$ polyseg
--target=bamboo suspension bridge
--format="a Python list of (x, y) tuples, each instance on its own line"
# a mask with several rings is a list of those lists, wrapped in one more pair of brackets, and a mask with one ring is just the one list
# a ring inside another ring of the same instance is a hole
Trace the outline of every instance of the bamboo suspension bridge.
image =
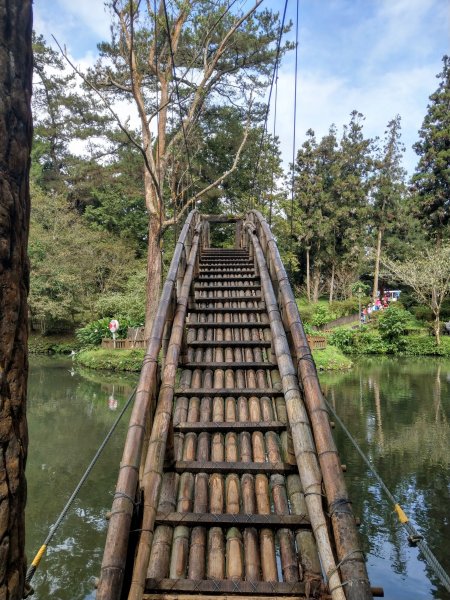
[[(182, 229), (163, 291), (143, 365), (120, 468), (112, 509), (96, 599), (209, 600), (219, 597), (266, 600), (291, 597), (342, 600), (365, 600), (383, 592), (370, 586), (364, 558), (324, 400), (292, 290), (268, 224), (257, 210), (235, 218), (207, 216), (191, 211)], [(215, 221), (235, 223), (234, 249), (211, 248), (209, 225)]]

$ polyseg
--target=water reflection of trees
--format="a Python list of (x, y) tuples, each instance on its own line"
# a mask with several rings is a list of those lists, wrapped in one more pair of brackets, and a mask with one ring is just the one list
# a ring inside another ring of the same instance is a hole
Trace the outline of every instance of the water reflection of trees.
[[(121, 407), (126, 399), (127, 386), (132, 387), (135, 377), (104, 377), (98, 372), (89, 377), (72, 370), (73, 361), (62, 359), (39, 359), (32, 359), (29, 382), (29, 412), (30, 448), (27, 468), (28, 490), (27, 515), (27, 550), (29, 557), (36, 552), (104, 437), (117, 415), (111, 411), (107, 403), (113, 391)], [(110, 508), (128, 419), (126, 415), (83, 488), (57, 534), (48, 553), (33, 581), (37, 599), (52, 598), (59, 600), (86, 600), (93, 591), (93, 577), (98, 574), (106, 528), (105, 512)]]
[[(448, 507), (449, 501), (450, 461), (450, 364), (449, 360), (397, 359), (378, 357), (361, 361), (353, 371), (345, 374), (322, 377), (322, 385), (328, 398), (333, 399), (338, 412), (354, 434), (362, 448), (393, 493), (425, 537), (448, 573), (450, 566), (448, 542), (450, 536)], [(391, 512), (389, 505), (381, 496), (373, 478), (367, 471), (340, 429), (336, 427), (335, 436), (344, 461), (348, 466), (348, 482), (356, 514), (361, 515), (363, 522), (362, 531), (367, 550), (377, 555), (381, 554), (389, 561), (396, 572), (406, 574), (408, 563), (418, 552), (407, 547), (406, 535)], [(436, 598), (449, 598), (441, 588), (433, 592)], [(434, 575), (430, 572), (429, 577), (436, 584)]]

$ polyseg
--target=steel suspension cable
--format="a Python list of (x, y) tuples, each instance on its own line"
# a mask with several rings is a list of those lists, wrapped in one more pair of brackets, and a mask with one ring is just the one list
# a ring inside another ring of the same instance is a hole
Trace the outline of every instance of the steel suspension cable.
[(166, 2), (166, 0), (163, 0), (163, 7), (168, 38), (171, 61), (172, 72), (178, 104), (180, 112), (180, 116), (181, 124), (186, 151), (188, 164), (188, 170), (190, 177), (192, 190), (193, 188), (193, 181), (191, 157), (190, 154), (185, 127), (183, 116), (183, 110), (181, 105), (178, 82), (176, 75), (176, 71), (171, 33)]
[[(275, 76), (277, 72), (281, 47), (281, 41), (285, 22), (288, 0), (285, 1), (282, 20), (280, 28), (277, 42), (275, 62), (272, 74), (268, 100), (266, 107), (263, 131), (262, 130), (259, 146), (259, 150), (257, 154), (257, 160), (254, 171), (252, 184), (252, 188), (255, 189), (257, 175), (258, 175), (260, 163), (260, 157), (262, 150), (265, 135), (267, 131), (267, 124), (273, 88), (274, 86)], [(254, 197), (253, 195), (252, 207), (254, 208)]]
[(445, 588), (450, 592), (450, 578), (442, 566), (432, 552), (424, 538), (417, 531), (411, 523), (397, 500), (386, 485), (372, 464), (339, 416), (333, 407), (323, 395), (327, 408), (332, 413), (334, 418), (339, 424), (349, 439), (380, 485), (380, 486), (392, 504), (401, 524), (404, 525), (409, 535), (408, 539), (412, 545), (417, 545), (428, 563)]
[(294, 218), (294, 197), (295, 177), (296, 131), (297, 98), (298, 67), (298, 45), (299, 33), (298, 29), (299, 19), (299, 0), (296, 0), (296, 33), (295, 56), (295, 70), (294, 93), (294, 112), (293, 135), (292, 158), (292, 169), (291, 192), (291, 243), (292, 245)]
[[(275, 93), (274, 108), (273, 131), (273, 138), (275, 141), (276, 131), (277, 111), (278, 89), (278, 64), (276, 69), (275, 84)], [(273, 202), (274, 188), (275, 184), (274, 179), (274, 164), (272, 161), (272, 174), (271, 189), (271, 193), (269, 207), (269, 225), (271, 228), (272, 224)]]
[(89, 476), (92, 470), (117, 427), (121, 419), (130, 405), (136, 393), (137, 385), (133, 390), (113, 424), (78, 483), (54, 524), (52, 525), (48, 534), (32, 562), (26, 574), (26, 584), (29, 585), (39, 565), (41, 560), (45, 553), (49, 544), (68, 512), (73, 502), (77, 496), (81, 488)]

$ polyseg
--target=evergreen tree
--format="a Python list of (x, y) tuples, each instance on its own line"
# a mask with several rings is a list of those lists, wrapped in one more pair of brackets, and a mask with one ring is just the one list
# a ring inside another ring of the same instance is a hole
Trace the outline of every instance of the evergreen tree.
[(430, 102), (428, 110), (419, 133), (420, 140), (413, 146), (420, 158), (413, 181), (418, 193), (418, 202), (419, 216), (429, 236), (439, 241), (449, 236), (450, 208), (450, 57), (446, 55), (443, 59), (443, 70), (437, 77), (441, 78), (438, 88), (430, 97)]
[(383, 236), (385, 231), (396, 219), (399, 206), (406, 187), (404, 183), (406, 173), (401, 164), (401, 158), (405, 148), (401, 142), (401, 119), (398, 115), (388, 123), (382, 148), (378, 148), (378, 154), (375, 160), (375, 173), (373, 183), (373, 195), (372, 218), (374, 228), (377, 233), (376, 242), (374, 279), (372, 297), (375, 302), (378, 291), (379, 270)]
[(349, 124), (344, 126), (337, 153), (337, 162), (330, 191), (332, 198), (333, 230), (332, 262), (330, 277), (330, 300), (333, 296), (333, 287), (343, 298), (351, 294), (351, 284), (358, 279), (358, 272), (363, 258), (368, 228), (368, 200), (371, 183), (370, 179), (372, 166), (372, 158), (373, 140), (365, 138), (363, 128), (364, 115), (355, 110), (351, 112)]
[(180, 2), (160, 1), (155, 11), (151, 3), (131, 3), (125, 0), (115, 0), (109, 3), (113, 17), (111, 41), (100, 44), (100, 61), (87, 77), (88, 84), (98, 89), (109, 108), (119, 99), (133, 102), (139, 115), (140, 131), (137, 136), (122, 122), (120, 126), (141, 153), (144, 167), (144, 197), (149, 220), (148, 245), (148, 286), (146, 330), (149, 334), (158, 302), (162, 270), (160, 245), (164, 230), (184, 217), (187, 211), (211, 189), (221, 184), (237, 166), (249, 132), (246, 128), (230, 167), (204, 189), (193, 189), (191, 175), (187, 175), (187, 197), (178, 211), (168, 199), (175, 188), (172, 175), (181, 164), (189, 166), (202, 144), (198, 124), (205, 109), (215, 104), (222, 105), (224, 98), (238, 106), (245, 106), (251, 94), (265, 89), (271, 74), (279, 25), (278, 15), (268, 10), (254, 12), (255, 7), (240, 17), (232, 13), (228, 1), (212, 3), (208, 0)]

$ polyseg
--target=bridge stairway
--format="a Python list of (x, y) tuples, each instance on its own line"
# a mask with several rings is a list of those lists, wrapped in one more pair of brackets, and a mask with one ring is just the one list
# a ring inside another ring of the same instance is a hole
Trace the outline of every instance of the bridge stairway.
[[(244, 222), (236, 219), (236, 248), (230, 249), (209, 248), (209, 220), (193, 211), (185, 224), (166, 280), (144, 363), (119, 473), (96, 600), (213, 600), (224, 596), (229, 600), (314, 599), (321, 600), (369, 600), (372, 596), (361, 551), (357, 544), (355, 522), (343, 482), (341, 465), (332, 438), (326, 411), (320, 401), (320, 386), (292, 293), (269, 228), (259, 213), (252, 211)], [(164, 361), (160, 376), (158, 356), (161, 348)]]
[(149, 600), (194, 595), (235, 594), (253, 596), (315, 596), (321, 587), (321, 569), (296, 463), (277, 363), (272, 348), (272, 339), (267, 311), (262, 299), (261, 282), (247, 251), (206, 249), (201, 254), (198, 276), (194, 280), (187, 321), (184, 353), (179, 365), (181, 370), (175, 394), (174, 423), (174, 464), (164, 473), (153, 542), (147, 573), (145, 598)]

